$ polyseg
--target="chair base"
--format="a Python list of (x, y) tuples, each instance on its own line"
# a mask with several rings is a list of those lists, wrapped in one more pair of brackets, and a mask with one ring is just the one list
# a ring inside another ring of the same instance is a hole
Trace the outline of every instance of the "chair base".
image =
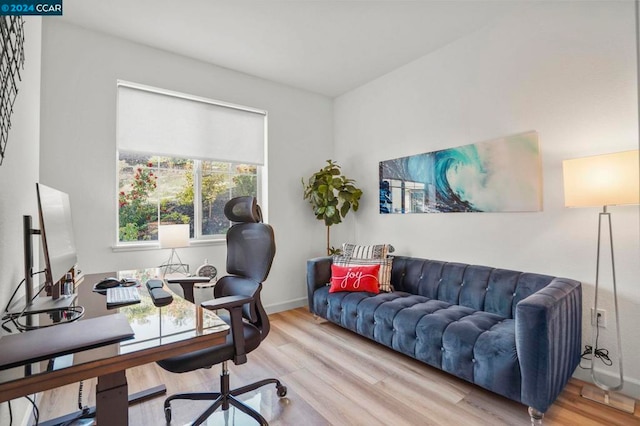
[(278, 379), (266, 379), (232, 390), (230, 388), (229, 374), (227, 368), (226, 362), (223, 362), (220, 378), (220, 392), (202, 393), (184, 393), (172, 395), (165, 400), (164, 405), (165, 418), (168, 425), (171, 421), (172, 416), (170, 404), (172, 400), (180, 399), (191, 400), (213, 400), (213, 403), (191, 424), (194, 426), (200, 425), (219, 408), (225, 411), (232, 405), (241, 411), (253, 418), (262, 426), (268, 426), (268, 422), (256, 411), (235, 397), (252, 391), (269, 384), (274, 384), (277, 389), (277, 395), (282, 398), (287, 395), (287, 389)]

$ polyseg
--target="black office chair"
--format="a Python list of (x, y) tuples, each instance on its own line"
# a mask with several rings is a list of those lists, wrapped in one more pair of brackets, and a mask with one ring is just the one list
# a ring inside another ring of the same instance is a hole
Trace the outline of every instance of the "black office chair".
[(247, 363), (247, 354), (257, 348), (270, 331), (269, 321), (260, 300), (261, 284), (267, 277), (275, 254), (275, 246), (273, 230), (269, 225), (262, 223), (261, 211), (254, 197), (239, 197), (231, 200), (226, 204), (224, 210), (226, 217), (234, 223), (227, 233), (227, 268), (228, 275), (218, 280), (214, 288), (214, 299), (200, 304), (206, 309), (223, 309), (229, 312), (229, 317), (220, 316), (231, 325), (231, 330), (224, 344), (157, 362), (163, 369), (176, 373), (182, 373), (222, 363), (222, 370), (220, 378), (220, 392), (208, 393), (187, 393), (172, 395), (165, 400), (165, 417), (168, 424), (171, 420), (171, 401), (177, 399), (200, 400), (214, 400), (211, 406), (194, 421), (193, 425), (202, 424), (217, 408), (228, 410), (230, 404), (252, 417), (262, 425), (268, 425), (267, 421), (257, 412), (235, 397), (268, 384), (275, 384), (279, 398), (286, 396), (287, 389), (278, 379), (266, 379), (231, 391), (227, 363), (230, 359), (236, 364)]

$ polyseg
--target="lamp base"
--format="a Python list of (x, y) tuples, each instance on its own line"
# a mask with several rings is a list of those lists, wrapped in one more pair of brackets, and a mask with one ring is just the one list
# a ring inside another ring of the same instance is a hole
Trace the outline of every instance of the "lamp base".
[(633, 414), (635, 411), (635, 400), (625, 395), (616, 392), (606, 391), (591, 385), (584, 385), (581, 391), (581, 396), (585, 398), (622, 411)]
[(178, 273), (182, 273), (186, 276), (190, 275), (189, 274), (189, 265), (182, 262), (175, 249), (173, 247), (169, 258), (166, 263), (159, 266), (164, 269), (163, 274), (163, 279), (167, 274)]
[(189, 275), (189, 265), (181, 263), (165, 263), (161, 265), (160, 264), (159, 268), (163, 269), (163, 279), (167, 275), (177, 273), (187, 276)]

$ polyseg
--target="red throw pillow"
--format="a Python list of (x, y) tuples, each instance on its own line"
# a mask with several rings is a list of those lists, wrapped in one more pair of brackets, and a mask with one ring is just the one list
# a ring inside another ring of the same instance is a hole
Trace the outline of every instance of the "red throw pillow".
[(379, 289), (378, 276), (380, 265), (360, 266), (343, 266), (331, 265), (332, 272), (330, 293), (345, 291), (362, 291), (374, 293), (379, 293)]

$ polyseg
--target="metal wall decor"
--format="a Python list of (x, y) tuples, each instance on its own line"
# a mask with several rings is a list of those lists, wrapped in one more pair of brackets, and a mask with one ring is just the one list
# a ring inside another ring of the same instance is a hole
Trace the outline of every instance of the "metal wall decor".
[(8, 140), (8, 134), (11, 127), (11, 115), (13, 111), (13, 107), (18, 91), (17, 82), (21, 80), (20, 69), (24, 69), (24, 19), (20, 16), (0, 16), (0, 43), (1, 47), (0, 60), (0, 164), (1, 166), (5, 156), (6, 147)]
[(541, 166), (537, 132), (531, 131), (494, 140), (380, 162), (380, 213), (386, 214), (401, 213), (484, 212), (529, 212), (542, 210), (542, 183)]

